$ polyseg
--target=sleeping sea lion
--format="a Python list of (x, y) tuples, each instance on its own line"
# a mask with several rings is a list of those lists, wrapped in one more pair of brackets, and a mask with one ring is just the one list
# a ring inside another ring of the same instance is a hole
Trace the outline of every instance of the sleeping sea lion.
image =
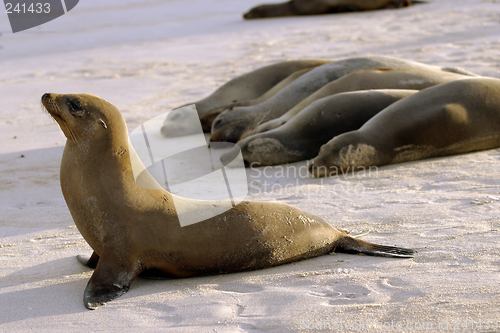
[[(357, 129), (376, 114), (391, 104), (417, 92), (417, 90), (365, 90), (337, 94), (315, 101), (296, 116), (282, 126), (270, 131), (253, 135), (239, 141), (234, 149), (240, 149), (246, 165), (261, 166), (289, 163), (313, 158), (317, 155), (322, 145), (326, 143), (333, 137), (342, 133)], [(233, 154), (229, 152), (221, 156), (222, 160), (227, 157), (231, 158)]]
[(351, 11), (363, 11), (380, 9), (385, 8), (399, 8), (405, 6), (410, 6), (413, 0), (292, 0), (284, 3), (270, 4), (259, 5), (253, 8), (242, 16), (246, 19), (250, 19), (270, 17), (276, 17), (302, 15), (313, 15)]
[[(201, 100), (187, 105), (195, 104), (202, 127), (205, 132), (209, 132), (211, 128), (213, 119), (220, 113), (225, 110), (238, 106), (253, 105), (269, 98), (278, 91), (301, 75), (306, 73), (302, 70), (311, 69), (330, 62), (331, 60), (308, 59), (298, 60), (284, 61), (262, 67), (234, 78), (224, 84), (207, 97)], [(182, 106), (173, 110), (168, 114), (161, 131), (162, 134), (168, 137), (188, 135), (196, 132), (197, 128), (192, 128), (192, 123), (181, 111)]]
[[(387, 69), (391, 70), (406, 69), (439, 69), (438, 67), (398, 58), (379, 56), (368, 56), (366, 57), (350, 58), (329, 63), (315, 68), (289, 84), (268, 100), (257, 105), (245, 107), (236, 107), (231, 110), (227, 110), (218, 115), (213, 122), (210, 141), (215, 142), (237, 142), (244, 133), (253, 131), (258, 125), (281, 116), (315, 92), (329, 83), (351, 73), (365, 69)], [(457, 73), (462, 73), (461, 69), (447, 68), (442, 70)], [(365, 86), (357, 89), (370, 89)], [(468, 75), (467, 71), (462, 72)]]
[(445, 83), (425, 89), (391, 105), (366, 122), (360, 129), (342, 134), (335, 137), (321, 148), (318, 156), (310, 161), (309, 170), (313, 175), (320, 177), (373, 166), (379, 166), (455, 154), (500, 147), (500, 79), (492, 78), (470, 78)]
[(421, 90), (442, 83), (458, 79), (470, 77), (470, 75), (466, 75), (433, 68), (418, 69), (388, 70), (386, 69), (362, 70), (349, 74), (326, 85), (295, 106), (280, 117), (269, 121), (256, 128), (252, 133), (260, 133), (281, 126), (316, 100), (342, 92), (373, 89), (402, 89)]

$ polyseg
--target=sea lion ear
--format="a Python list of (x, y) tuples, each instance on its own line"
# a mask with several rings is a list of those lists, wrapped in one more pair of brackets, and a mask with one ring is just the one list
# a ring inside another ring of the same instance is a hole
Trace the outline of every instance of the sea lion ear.
[(101, 119), (99, 119), (99, 121), (105, 130), (106, 128), (107, 130), (107, 126), (105, 122)]

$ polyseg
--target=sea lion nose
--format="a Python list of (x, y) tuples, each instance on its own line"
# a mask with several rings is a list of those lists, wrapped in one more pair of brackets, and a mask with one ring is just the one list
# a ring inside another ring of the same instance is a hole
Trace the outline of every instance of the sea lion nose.
[(160, 130), (161, 134), (165, 136), (169, 136), (168, 135), (170, 131), (169, 132), (169, 127), (167, 126), (162, 126)]
[(314, 174), (315, 168), (315, 164), (314, 166), (313, 162), (309, 162), (308, 165), (309, 163), (308, 168), (310, 173), (313, 174)]
[(50, 100), (54, 99), (53, 96), (54, 95), (50, 93), (47, 93), (43, 94), (42, 98), (42, 102), (43, 100), (47, 100), (51, 99)]

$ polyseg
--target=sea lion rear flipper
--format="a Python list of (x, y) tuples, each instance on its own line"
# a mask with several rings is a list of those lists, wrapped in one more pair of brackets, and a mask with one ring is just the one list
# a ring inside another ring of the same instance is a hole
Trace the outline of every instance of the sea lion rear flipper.
[(347, 236), (338, 240), (333, 251), (337, 252), (355, 254), (362, 254), (374, 256), (390, 257), (405, 258), (411, 258), (416, 252), (415, 250), (397, 247), (380, 245), (367, 242)]
[(99, 260), (99, 255), (94, 251), (91, 256), (91, 257), (87, 259), (79, 255), (77, 255), (77, 258), (80, 263), (90, 268), (96, 268)]
[(128, 290), (132, 282), (140, 272), (139, 269), (139, 265), (134, 265), (130, 263), (124, 262), (114, 254), (103, 255), (100, 259), (96, 268), (91, 278), (88, 283), (84, 293), (84, 304), (86, 308), (93, 310), (106, 303), (126, 293)]

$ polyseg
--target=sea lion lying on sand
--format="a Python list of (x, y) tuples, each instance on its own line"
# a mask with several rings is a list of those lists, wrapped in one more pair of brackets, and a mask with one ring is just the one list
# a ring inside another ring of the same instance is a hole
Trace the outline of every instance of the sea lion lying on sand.
[(500, 147), (500, 79), (490, 78), (470, 78), (445, 83), (425, 89), (394, 103), (376, 115), (357, 130), (345, 133), (335, 137), (322, 147), (317, 157), (309, 161), (309, 170), (314, 176), (321, 177), (373, 166), (379, 166), (423, 159), (432, 157), (450, 155)]
[(317, 156), (322, 145), (326, 143), (333, 137), (342, 133), (357, 129), (376, 114), (391, 104), (417, 92), (417, 90), (365, 90), (336, 94), (314, 102), (296, 116), (282, 126), (270, 131), (253, 135), (239, 141), (234, 149), (221, 156), (224, 164), (234, 159), (234, 154), (241, 152), (246, 165), (257, 166), (262, 166), (289, 163), (310, 159)]
[[(440, 69), (430, 68), (428, 69), (414, 69), (392, 70), (383, 69), (367, 70), (362, 70), (349, 74), (326, 85), (299, 103), (280, 117), (269, 121), (259, 126), (252, 132), (248, 132), (249, 135), (266, 131), (280, 126), (288, 121), (298, 114), (313, 102), (321, 99), (341, 92), (374, 89), (402, 89), (421, 90), (442, 83), (471, 76), (455, 73)], [(242, 138), (246, 137), (245, 133)]]
[[(257, 105), (242, 107), (237, 107), (223, 112), (213, 121), (210, 142), (231, 142), (235, 143), (240, 140), (245, 133), (250, 134), (261, 124), (280, 117), (300, 103), (302, 108), (306, 106), (303, 101), (313, 102), (307, 98), (315, 93), (322, 94), (321, 88), (329, 89), (337, 93), (356, 90), (377, 89), (396, 89), (400, 88), (411, 89), (418, 86), (419, 80), (414, 81), (414, 86), (406, 85), (389, 85), (381, 78), (393, 75), (389, 73), (378, 73), (380, 80), (373, 76), (377, 73), (357, 72), (361, 70), (413, 70), (419, 75), (418, 71), (437, 73), (430, 76), (428, 86), (432, 85), (432, 81), (440, 83), (446, 81), (437, 81), (432, 78), (454, 73), (468, 76), (474, 74), (455, 68), (441, 68), (403, 59), (381, 56), (368, 56), (364, 57), (350, 58), (329, 63), (315, 68), (297, 79), (282, 89), (275, 95), (266, 101)], [(344, 79), (338, 84), (332, 82), (339, 79)], [(349, 74), (353, 75), (348, 78), (342, 78)], [(396, 82), (405, 83), (401, 80)]]
[(302, 15), (312, 15), (353, 11), (363, 11), (387, 8), (399, 8), (405, 6), (410, 6), (413, 0), (292, 0), (284, 3), (270, 4), (259, 5), (253, 8), (242, 16), (246, 19), (250, 19), (270, 17), (276, 17)]
[[(329, 62), (332, 60), (322, 60), (309, 59), (305, 60), (297, 60), (285, 61), (262, 67), (234, 78), (224, 84), (207, 97), (201, 100), (187, 105), (195, 104), (202, 127), (205, 132), (210, 132), (213, 119), (224, 110), (231, 109), (236, 106), (245, 106), (257, 104), (263, 102), (271, 97), (284, 87), (311, 69)], [(199, 127), (193, 128), (192, 123), (180, 109), (182, 106), (171, 111), (167, 116), (161, 129), (161, 133), (167, 137), (182, 136), (196, 133)]]
[[(46, 110), (60, 126), (67, 139), (62, 159), (60, 176), (62, 192), (78, 230), (94, 251), (89, 260), (79, 259), (95, 270), (85, 290), (84, 303), (87, 308), (93, 309), (124, 294), (138, 275), (144, 272), (174, 278), (226, 273), (266, 268), (326, 254), (333, 251), (395, 257), (410, 257), (415, 251), (407, 249), (371, 244), (349, 236), (347, 232), (334, 228), (320, 218), (288, 205), (277, 203), (244, 201), (226, 212), (201, 222), (181, 227), (177, 212), (185, 208), (173, 204), (174, 196), (162, 188), (148, 189), (136, 184), (132, 165), (137, 163), (138, 156), (129, 144), (127, 126), (119, 110), (107, 101), (92, 95), (84, 94), (57, 95), (59, 94), (43, 94), (42, 103)], [(206, 207), (217, 206), (220, 202), (183, 199), (193, 213)]]

